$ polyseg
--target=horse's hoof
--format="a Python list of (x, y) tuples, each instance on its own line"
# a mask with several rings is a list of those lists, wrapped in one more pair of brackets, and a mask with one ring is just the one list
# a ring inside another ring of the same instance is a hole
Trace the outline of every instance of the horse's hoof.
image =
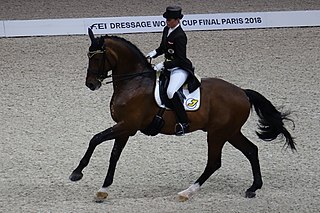
[(189, 188), (178, 193), (178, 199), (180, 202), (184, 202), (190, 199), (190, 197), (196, 193), (200, 188), (200, 184), (198, 183), (194, 183), (196, 184), (192, 184)]
[(254, 198), (256, 195), (256, 193), (251, 191), (246, 191), (245, 197), (248, 198)]
[(178, 194), (178, 201), (180, 202), (184, 202), (190, 199), (189, 198), (188, 196)]
[(80, 181), (78, 180), (82, 179), (83, 175), (82, 172), (74, 172), (76, 171), (72, 172), (72, 173), (69, 178), (71, 181)]
[(104, 202), (108, 196), (108, 193), (106, 192), (98, 192), (96, 193), (95, 202), (100, 203)]

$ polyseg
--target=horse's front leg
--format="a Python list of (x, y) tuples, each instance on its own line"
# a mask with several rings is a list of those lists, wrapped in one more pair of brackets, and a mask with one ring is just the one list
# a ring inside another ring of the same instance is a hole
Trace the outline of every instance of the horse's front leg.
[(126, 144), (128, 140), (129, 136), (122, 136), (124, 137), (119, 137), (115, 140), (113, 148), (111, 153), (107, 175), (103, 184), (103, 185), (97, 193), (96, 196), (96, 202), (102, 202), (106, 199), (108, 195), (107, 190), (109, 186), (113, 183), (113, 180), (117, 163), (120, 157), (122, 151)]
[(111, 127), (97, 134), (90, 140), (88, 148), (85, 154), (82, 159), (81, 159), (79, 164), (77, 167), (72, 173), (69, 178), (72, 181), (76, 181), (80, 180), (83, 176), (82, 171), (88, 164), (93, 153), (97, 145), (98, 145), (107, 140), (110, 140), (115, 138), (115, 133), (113, 129), (113, 127)]

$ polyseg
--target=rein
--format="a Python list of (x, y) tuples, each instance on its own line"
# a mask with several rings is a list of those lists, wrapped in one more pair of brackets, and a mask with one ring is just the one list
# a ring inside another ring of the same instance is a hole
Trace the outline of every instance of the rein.
[(138, 76), (141, 76), (145, 74), (149, 74), (153, 72), (150, 71), (146, 71), (137, 73), (125, 74), (113, 75), (111, 74), (109, 75), (105, 78), (120, 77), (120, 79), (113, 80), (105, 82), (105, 84), (109, 84), (114, 82), (118, 82), (126, 80), (132, 79)]
[[(143, 72), (127, 74), (125, 74), (111, 75), (113, 74), (107, 75), (106, 79), (108, 78), (117, 77), (121, 77), (120, 79), (108, 81), (104, 83), (106, 84), (109, 84), (115, 82), (119, 82), (125, 80), (131, 79), (136, 77), (139, 76), (143, 76), (141, 75), (152, 73), (152, 71), (145, 71)], [(152, 58), (149, 58), (149, 63), (152, 64), (151, 61), (152, 63)]]

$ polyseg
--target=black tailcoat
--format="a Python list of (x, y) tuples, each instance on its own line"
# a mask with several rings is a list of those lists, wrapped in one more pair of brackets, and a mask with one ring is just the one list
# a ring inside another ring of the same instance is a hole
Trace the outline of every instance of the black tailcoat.
[(155, 57), (160, 55), (165, 54), (166, 61), (164, 63), (164, 67), (167, 69), (171, 69), (177, 67), (179, 67), (189, 72), (189, 75), (186, 83), (188, 83), (189, 91), (192, 92), (198, 87), (200, 86), (200, 82), (198, 80), (194, 75), (194, 69), (191, 61), (187, 58), (186, 54), (187, 50), (187, 37), (181, 26), (179, 26), (167, 36), (170, 27), (166, 26), (163, 31), (162, 39), (160, 45), (156, 50), (157, 53)]

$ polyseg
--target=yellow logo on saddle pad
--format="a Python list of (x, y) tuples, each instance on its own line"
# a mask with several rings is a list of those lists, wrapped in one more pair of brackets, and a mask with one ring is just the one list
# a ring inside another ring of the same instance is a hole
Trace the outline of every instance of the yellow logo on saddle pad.
[(185, 103), (186, 107), (190, 109), (192, 109), (196, 107), (198, 105), (196, 105), (198, 102), (198, 100), (193, 98), (190, 98), (186, 100)]

